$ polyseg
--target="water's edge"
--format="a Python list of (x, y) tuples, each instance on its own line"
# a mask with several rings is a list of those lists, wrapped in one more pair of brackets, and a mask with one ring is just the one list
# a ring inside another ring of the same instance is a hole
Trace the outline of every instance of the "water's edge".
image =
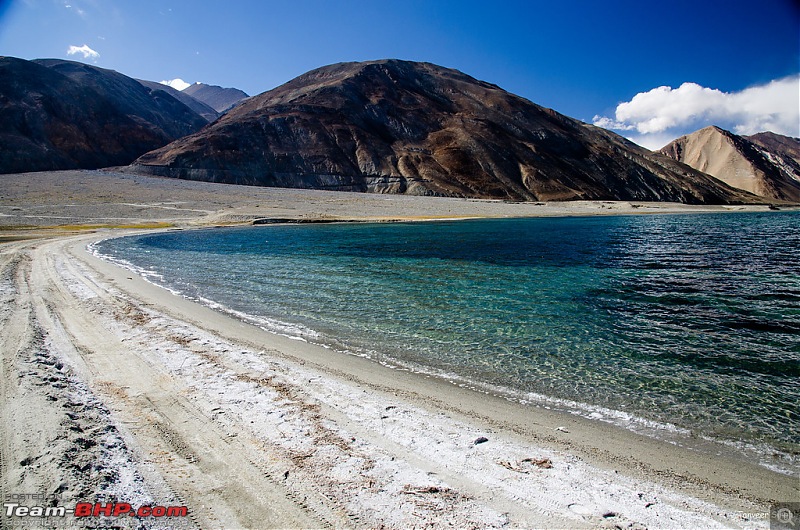
[(95, 256), (131, 271), (151, 283), (167, 290), (177, 296), (183, 297), (272, 333), (293, 339), (306, 341), (329, 349), (339, 354), (355, 355), (370, 359), (390, 369), (408, 371), (434, 377), (446, 383), (499, 397), (527, 406), (534, 406), (580, 416), (589, 420), (598, 421), (677, 445), (701, 451), (728, 455), (758, 464), (781, 473), (794, 475), (798, 473), (798, 456), (778, 451), (772, 446), (712, 438), (669, 423), (654, 421), (623, 411), (573, 400), (549, 396), (534, 392), (525, 392), (501, 385), (481, 381), (418, 363), (368, 351), (343, 347), (343, 342), (336, 337), (331, 337), (310, 328), (274, 319), (261, 317), (233, 309), (217, 301), (199, 296), (194, 296), (170, 286), (169, 281), (156, 271), (150, 270), (103, 252), (99, 248), (103, 242), (117, 238), (107, 238), (87, 245), (87, 250)]

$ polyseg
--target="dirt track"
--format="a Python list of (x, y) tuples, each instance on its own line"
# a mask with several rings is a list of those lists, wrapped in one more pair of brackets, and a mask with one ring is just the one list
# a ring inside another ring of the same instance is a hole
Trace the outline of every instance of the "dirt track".
[[(191, 510), (192, 517), (199, 527), (317, 527), (327, 520), (337, 526), (337, 517), (318, 518), (266, 471), (264, 457), (251, 443), (221, 430), (209, 417), (209, 411), (200, 410), (185, 398), (186, 388), (147, 359), (134, 355), (109, 326), (135, 326), (146, 317), (130, 304), (82, 280), (67, 262), (55, 263), (32, 243), (24, 254), (3, 254), (3, 293), (15, 295), (15, 302), (4, 304), (3, 381), (3, 423), (12, 438), (4, 437), (3, 458), (4, 478), (20, 491), (56, 493), (68, 499), (93, 501), (98, 491), (137, 504), (208, 506), (206, 510)], [(159, 473), (142, 474), (141, 453), (151, 455)], [(139, 446), (133, 449), (124, 442), (134, 436)], [(61, 269), (74, 283), (68, 285), (56, 269)], [(106, 409), (102, 402), (113, 403), (113, 412)], [(92, 381), (93, 391), (85, 384)]]

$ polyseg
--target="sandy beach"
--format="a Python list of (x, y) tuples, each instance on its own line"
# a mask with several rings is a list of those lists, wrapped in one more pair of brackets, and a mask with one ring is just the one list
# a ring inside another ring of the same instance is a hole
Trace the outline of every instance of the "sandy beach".
[(273, 334), (177, 296), (93, 255), (86, 247), (96, 240), (151, 230), (185, 229), (269, 220), (383, 221), (481, 217), (766, 211), (768, 206), (694, 207), (679, 204), (598, 202), (520, 203), (238, 187), (107, 172), (74, 171), (3, 176), (0, 213), (0, 323), (2, 338), (0, 471), (5, 498), (40, 495), (69, 508), (80, 502), (124, 502), (132, 505), (187, 506), (187, 517), (98, 519), (82, 526), (205, 528), (767, 528), (770, 504), (800, 500), (799, 479), (719, 452), (690, 449), (595, 421), (514, 402), (421, 374), (388, 368), (375, 362)]

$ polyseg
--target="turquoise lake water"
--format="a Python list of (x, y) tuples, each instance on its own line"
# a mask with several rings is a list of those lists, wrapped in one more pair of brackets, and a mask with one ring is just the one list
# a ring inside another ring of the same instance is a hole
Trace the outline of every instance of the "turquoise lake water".
[(171, 232), (107, 240), (95, 245), (98, 253), (127, 264), (156, 283), (277, 332), (371, 358), (393, 366), (417, 369), (523, 400), (624, 423), (632, 418), (674, 426), (674, 432), (737, 444), (750, 444), (786, 455), (800, 450), (800, 214), (773, 213), (516, 219), (386, 224), (283, 225)]

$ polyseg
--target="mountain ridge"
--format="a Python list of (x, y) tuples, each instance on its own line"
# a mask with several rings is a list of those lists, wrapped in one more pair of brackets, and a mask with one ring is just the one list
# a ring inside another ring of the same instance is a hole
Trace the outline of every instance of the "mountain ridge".
[(228, 88), (215, 85), (210, 85), (198, 82), (191, 85), (182, 90), (181, 93), (189, 96), (212, 108), (219, 114), (223, 114), (242, 101), (250, 97), (245, 92), (235, 88)]
[(135, 80), (151, 90), (162, 90), (185, 105), (193, 111), (205, 119), (209, 123), (215, 120), (219, 117), (220, 113), (205, 103), (170, 86), (159, 82), (137, 79)]
[(156, 131), (171, 140), (190, 134), (205, 126), (207, 121), (176, 99), (169, 95), (160, 87), (154, 90), (125, 75), (113, 70), (105, 69), (79, 62), (59, 59), (37, 59), (32, 62), (46, 66), (70, 78), (83, 85), (94, 89), (125, 114), (145, 121), (153, 126)]
[[(767, 199), (800, 202), (800, 140), (766, 132), (742, 138), (713, 128), (758, 163), (768, 168), (762, 172), (779, 183), (768, 190), (741, 187), (741, 183), (711, 177), (676, 160), (676, 152), (651, 152), (609, 131), (575, 120), (459, 71), (431, 64), (390, 59), (341, 63), (316, 68), (276, 88), (240, 102), (223, 115), (192, 96), (155, 82), (133, 79), (115, 71), (62, 59), (25, 60), (0, 56), (0, 70), (7, 74), (0, 84), (0, 173), (132, 165), (133, 171), (184, 178), (258, 185), (521, 200), (603, 199), (730, 203), (758, 200), (740, 190), (755, 191)], [(204, 87), (245, 95), (240, 90), (197, 84)]]
[(91, 169), (128, 164), (140, 155), (199, 129), (208, 122), (162, 90), (150, 90), (129, 77), (114, 71), (57, 59), (25, 60), (12, 57), (0, 57), (0, 173), (11, 173), (68, 169)]
[(456, 70), (428, 64), (390, 59), (378, 61), (339, 63), (312, 70), (274, 89), (245, 100), (207, 128), (140, 157), (132, 166), (138, 170), (165, 176), (245, 184), (526, 200), (604, 199), (697, 202), (749, 202), (753, 198), (684, 165), (640, 147), (611, 132), (577, 121)]

